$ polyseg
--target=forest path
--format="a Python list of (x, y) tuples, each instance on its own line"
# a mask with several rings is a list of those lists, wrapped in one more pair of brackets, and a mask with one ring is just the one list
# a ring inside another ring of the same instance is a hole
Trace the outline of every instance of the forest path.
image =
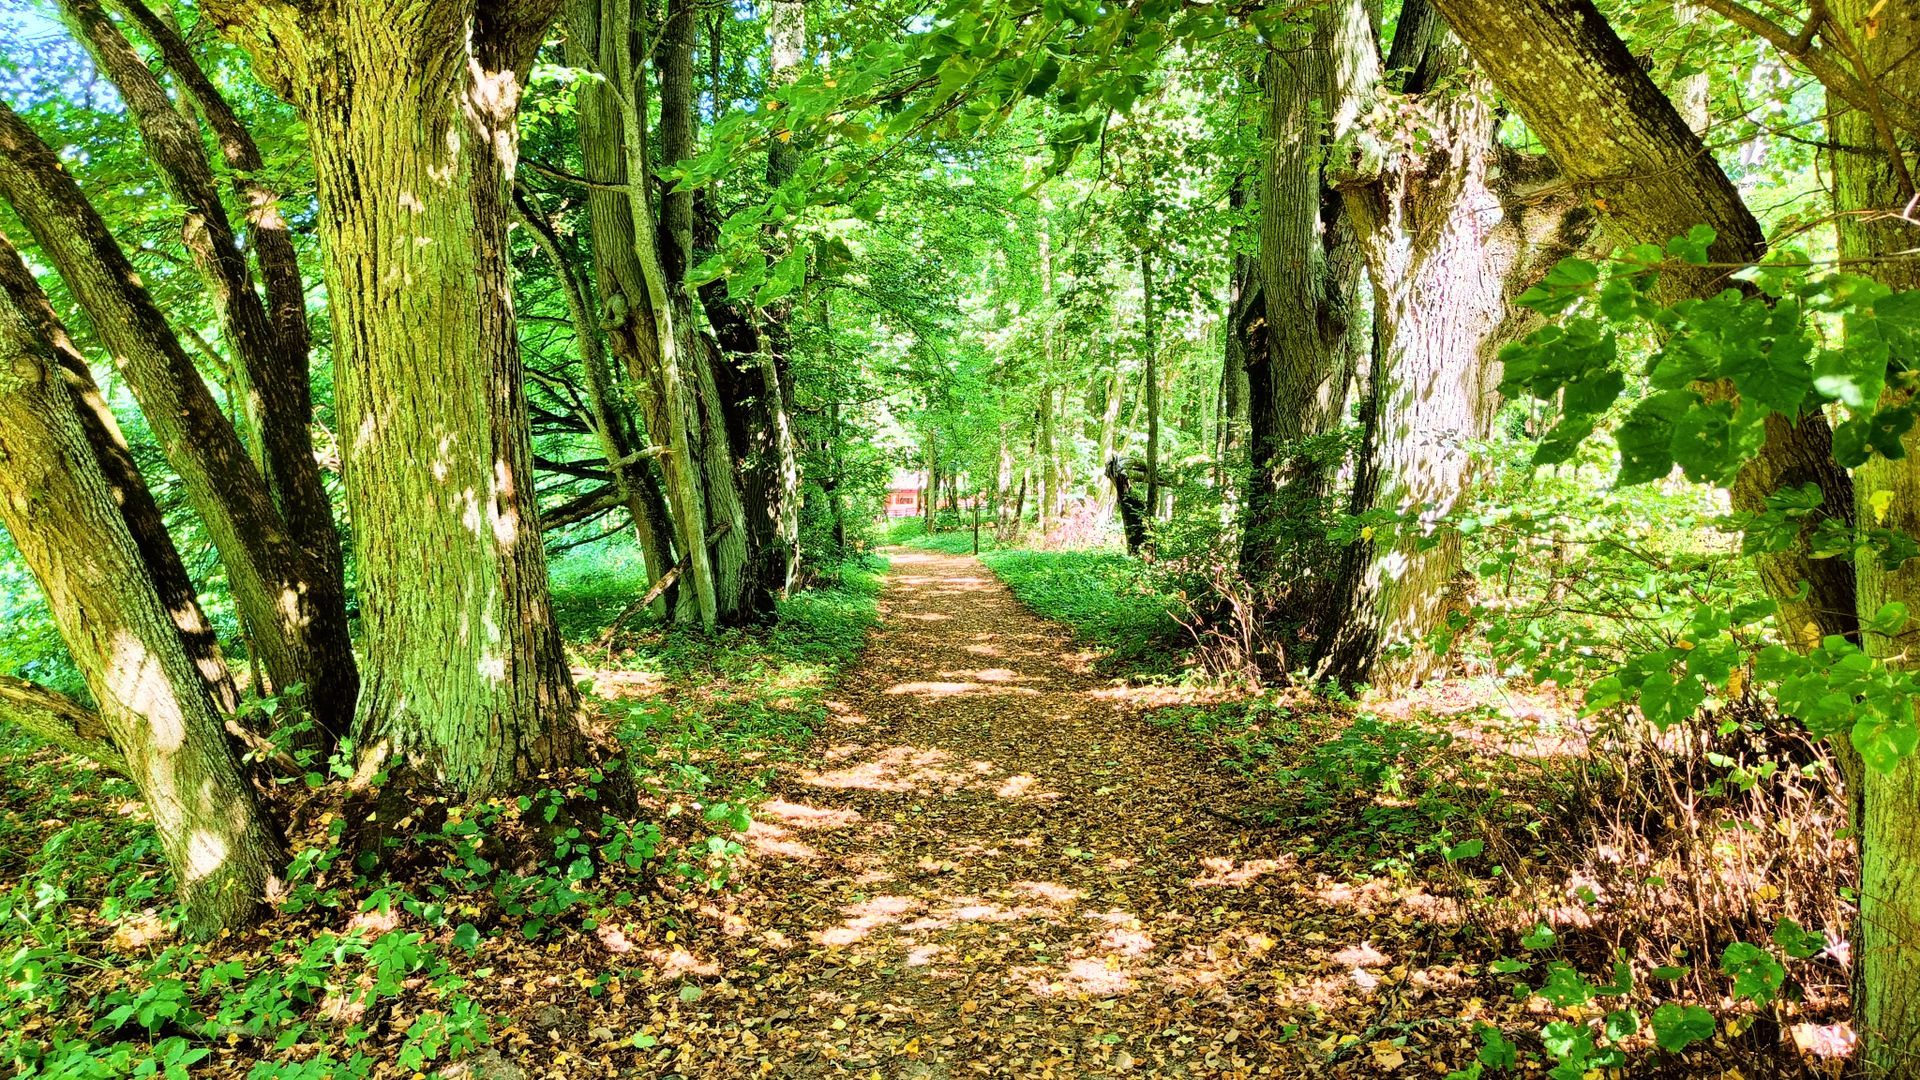
[[(669, 1070), (684, 1076), (1011, 1077), (1133, 1075), (1208, 1077), (1294, 1075), (1328, 1068), (1329, 1034), (1366, 1031), (1388, 1019), (1394, 963), (1366, 935), (1409, 916), (1369, 910), (1373, 898), (1300, 868), (1282, 830), (1243, 830), (1201, 813), (1201, 806), (1236, 807), (1231, 777), (1123, 705), (1124, 691), (1090, 673), (1065, 629), (1032, 615), (976, 560), (915, 551), (896, 552), (882, 601), (883, 622), (832, 704), (830, 720), (804, 758), (781, 767), (750, 834), (740, 891), (720, 917), (732, 941), (708, 971), (725, 977), (693, 1001), (666, 996), (662, 1043), (701, 1044)], [(1341, 1050), (1335, 1069), (1378, 1076), (1366, 1045)]]

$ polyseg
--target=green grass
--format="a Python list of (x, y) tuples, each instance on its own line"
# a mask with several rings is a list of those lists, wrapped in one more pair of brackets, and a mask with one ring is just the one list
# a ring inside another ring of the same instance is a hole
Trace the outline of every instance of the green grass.
[[(812, 585), (780, 603), (778, 620), (771, 627), (734, 627), (709, 635), (679, 627), (629, 626), (614, 643), (614, 654), (586, 656), (596, 667), (611, 660), (612, 682), (635, 673), (675, 689), (673, 693), (613, 707), (626, 713), (629, 738), (670, 742), (685, 750), (689, 740), (703, 748), (715, 747), (755, 755), (802, 746), (824, 715), (824, 696), (843, 670), (857, 657), (876, 619), (883, 561), (868, 556), (819, 573)], [(629, 588), (616, 600), (600, 597), (589, 580), (567, 594), (569, 612), (587, 632), (571, 640), (590, 641), (640, 590)]]
[[(930, 535), (923, 533), (912, 533), (894, 541), (902, 546), (957, 555), (973, 554), (974, 537), (970, 528), (959, 532), (941, 532)], [(980, 553), (984, 554), (1001, 549), (991, 526), (983, 526), (979, 536)]]

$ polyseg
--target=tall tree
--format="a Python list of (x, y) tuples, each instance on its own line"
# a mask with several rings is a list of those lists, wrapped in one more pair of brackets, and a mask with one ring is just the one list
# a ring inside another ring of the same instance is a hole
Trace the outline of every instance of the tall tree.
[[(1766, 251), (1760, 225), (1709, 151), (1590, 0), (1537, 0), (1489, 5), (1457, 0), (1432, 0), (1494, 84), (1545, 145), (1567, 181), (1583, 192), (1608, 238), (1622, 246), (1664, 243), (1703, 223), (1717, 233), (1706, 267), (1673, 266), (1665, 269), (1656, 288), (1667, 300), (1710, 295), (1729, 285), (1724, 267), (1756, 261)], [(1824, 416), (1815, 411), (1792, 423), (1777, 415), (1768, 417), (1763, 452), (1741, 470), (1731, 490), (1735, 509), (1760, 512), (1771, 494), (1813, 483), (1824, 494), (1820, 516), (1851, 523), (1854, 513), (1851, 481), (1831, 459), (1832, 434)], [(1847, 559), (1815, 559), (1802, 547), (1756, 558), (1763, 583), (1780, 607), (1779, 622), (1792, 641), (1805, 645), (1830, 634), (1858, 637), (1853, 566)], [(1531, 43), (1525, 51), (1509, 47), (1517, 40)]]
[(201, 673), (214, 703), (227, 713), (237, 708), (238, 696), (216, 636), (199, 603), (198, 593), (168, 530), (161, 509), (135, 461), (131, 449), (88, 364), (19, 255), (5, 236), (0, 235), (0, 307), (50, 352), (71, 395), (78, 423), (89, 443), (158, 596), (178, 630), (185, 652)]
[[(308, 337), (298, 266), (276, 212), (277, 198), (255, 179), (239, 194), (261, 204), (251, 219), (246, 245), (228, 216), (202, 142), (201, 131), (175, 103), (145, 61), (95, 0), (60, 0), (64, 16), (125, 101), (142, 136), (143, 145), (183, 215), (181, 235), (214, 308), (232, 356), (239, 407), (252, 450), (291, 534), (342, 591), (343, 555), (311, 439), (312, 402), (308, 374)], [(134, 0), (126, 8), (146, 14), (145, 31), (157, 40), (174, 42), (162, 55), (184, 84), (201, 88), (190, 97), (212, 122), (235, 167), (258, 174), (262, 162), (248, 132), (180, 46), (173, 31)], [(269, 287), (264, 300), (246, 256), (250, 248), (258, 254)]]
[(367, 661), (356, 729), (371, 754), (394, 754), (456, 790), (476, 794), (514, 789), (577, 759), (584, 743), (575, 716), (577, 700), (550, 608), (507, 252), (508, 197), (517, 154), (516, 116), (525, 74), (558, 3), (350, 0), (318, 10), (284, 0), (216, 0), (205, 8), (306, 120), (313, 150), (329, 299), (334, 313), (337, 408), (358, 570)]
[(1257, 252), (1243, 268), (1239, 303), (1228, 331), (1245, 369), (1248, 471), (1242, 529), (1241, 570), (1269, 604), (1285, 605), (1265, 616), (1305, 623), (1319, 617), (1331, 586), (1327, 559), (1313, 553), (1322, 524), (1305, 509), (1326, 492), (1326, 469), (1300, 450), (1301, 441), (1337, 430), (1345, 418), (1351, 388), (1368, 340), (1359, 294), (1362, 260), (1350, 215), (1325, 174), (1331, 135), (1326, 109), (1333, 93), (1331, 39), (1309, 26), (1295, 27), (1268, 58), (1259, 79), (1263, 100), (1264, 154), (1255, 180), (1243, 182), (1243, 199), (1257, 195)]
[[(1517, 183), (1532, 177), (1518, 154), (1496, 164), (1497, 117), (1487, 100), (1483, 76), (1466, 62), (1459, 40), (1422, 0), (1409, 0), (1385, 56), (1365, 3), (1337, 3), (1315, 16), (1331, 52), (1333, 156), (1327, 169), (1351, 216), (1373, 292), (1376, 342), (1366, 389), (1367, 432), (1352, 499), (1355, 511), (1400, 516), (1392, 542), (1357, 541), (1343, 563), (1335, 624), (1318, 643), (1320, 668), (1330, 677), (1394, 688), (1414, 684), (1434, 673), (1440, 661), (1427, 642), (1461, 600), (1457, 578), (1463, 573), (1461, 541), (1446, 520), (1468, 497), (1473, 474), (1473, 443), (1488, 436), (1498, 401), (1497, 349), (1520, 328), (1508, 302), (1578, 243), (1584, 232), (1563, 233), (1564, 201), (1511, 198)], [(1371, 127), (1368, 104), (1388, 92), (1403, 95), (1423, 112), (1425, 142)], [(1466, 93), (1445, 84), (1463, 80)]]
[[(1867, 98), (1857, 106), (1830, 101), (1830, 140), (1841, 266), (1899, 290), (1920, 290), (1920, 230), (1911, 213), (1917, 196), (1910, 157), (1920, 145), (1920, 137), (1897, 134), (1886, 113), (1886, 100), (1920, 101), (1920, 11), (1857, 0), (1834, 0), (1813, 28), (1851, 67)], [(1859, 1017), (1870, 1068), (1888, 1075), (1901, 1075), (1920, 1061), (1920, 853), (1920, 760), (1909, 754), (1888, 773), (1859, 771), (1861, 881), (1856, 956)], [(1893, 459), (1876, 454), (1853, 472), (1859, 518), (1908, 536), (1920, 536), (1920, 431), (1906, 433), (1904, 457)], [(1868, 619), (1890, 602), (1920, 609), (1920, 565), (1910, 560), (1894, 571), (1869, 557), (1858, 561), (1858, 611)], [(1891, 665), (1913, 667), (1914, 635), (1866, 634), (1862, 647)], [(1891, 379), (1878, 407), (1896, 408), (1914, 400), (1914, 385)]]

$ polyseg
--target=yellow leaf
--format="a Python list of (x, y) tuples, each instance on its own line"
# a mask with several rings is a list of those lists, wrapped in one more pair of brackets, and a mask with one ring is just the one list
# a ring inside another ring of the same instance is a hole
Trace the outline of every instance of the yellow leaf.
[(1894, 498), (1894, 492), (1890, 489), (1883, 488), (1873, 491), (1867, 499), (1876, 524), (1883, 524)]

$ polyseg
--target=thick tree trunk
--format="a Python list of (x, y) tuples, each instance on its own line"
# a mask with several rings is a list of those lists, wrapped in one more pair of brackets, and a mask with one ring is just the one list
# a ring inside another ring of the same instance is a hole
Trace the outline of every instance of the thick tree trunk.
[[(1920, 1061), (1920, 812), (1920, 758), (1908, 755), (1889, 773), (1861, 770), (1861, 882), (1855, 960), (1857, 1025), (1865, 1039), (1865, 1060), (1871, 1075), (1908, 1075)], [(1898, 290), (1920, 289), (1920, 227), (1902, 213), (1914, 200), (1911, 172), (1883, 148), (1892, 131), (1869, 112), (1833, 100), (1830, 137), (1842, 269), (1869, 275)], [(1920, 72), (1912, 60), (1920, 51), (1920, 10), (1859, 0), (1833, 0), (1823, 34), (1842, 54), (1856, 59), (1870, 93), (1920, 100)], [(1906, 456), (1898, 461), (1876, 456), (1852, 473), (1861, 518), (1908, 536), (1920, 535), (1920, 431), (1905, 435)], [(1920, 564), (1909, 562), (1889, 572), (1873, 557), (1858, 560), (1858, 610), (1864, 618), (1895, 601), (1920, 611)], [(1893, 665), (1910, 667), (1919, 633), (1863, 635), (1863, 648)], [(1911, 388), (1889, 388), (1883, 408), (1911, 400)], [(1910, 162), (1917, 143), (1909, 139), (1896, 142)]]
[(252, 48), (256, 61), (296, 104), (309, 128), (314, 155), (328, 290), (335, 315), (336, 388), (368, 661), (356, 728), (370, 761), (392, 753), (440, 783), (472, 796), (515, 790), (580, 759), (585, 744), (576, 717), (577, 700), (550, 608), (507, 253), (508, 193), (516, 154), (515, 119), (523, 73), (552, 13), (552, 4), (406, 4), (368, 0), (331, 5), (323, 15), (266, 0), (207, 5), (217, 18)]
[[(1548, 149), (1568, 182), (1587, 199), (1609, 237), (1619, 245), (1661, 244), (1701, 223), (1715, 228), (1718, 239), (1709, 252), (1713, 267), (1673, 266), (1664, 271), (1657, 291), (1668, 300), (1711, 295), (1731, 285), (1725, 265), (1756, 261), (1766, 250), (1763, 231), (1708, 149), (1589, 0), (1521, 0), (1492, 4), (1469, 0), (1431, 0), (1474, 54), (1476, 61)], [(1831, 432), (1823, 415), (1813, 411), (1796, 424), (1770, 419), (1762, 452), (1741, 473), (1731, 489), (1736, 510), (1760, 511), (1771, 493), (1813, 482), (1824, 492), (1823, 514), (1851, 523), (1855, 512), (1851, 481), (1831, 460)], [(1815, 559), (1799, 549), (1757, 558), (1760, 575), (1779, 608), (1778, 622), (1785, 636), (1803, 645), (1831, 634), (1858, 638), (1853, 564), (1846, 559)]]
[[(101, 720), (145, 800), (186, 909), (189, 932), (201, 937), (242, 924), (258, 909), (282, 862), (282, 852), (227, 744), (222, 717), (160, 598), (76, 416), (71, 395), (61, 383), (53, 347), (9, 306), (0, 306), (0, 516), (44, 593), (70, 655), (100, 706)], [(98, 732), (82, 736), (76, 719), (76, 736), (97, 745)]]
[(322, 726), (338, 734), (352, 711), (358, 684), (339, 581), (301, 547), (274, 505), (268, 485), (105, 224), (52, 152), (17, 115), (0, 103), (0, 190), (68, 285), (135, 396), (155, 436), (181, 480), (226, 568), (236, 606), (253, 634), (258, 655), (276, 688), (305, 685), (311, 713)]
[(1311, 553), (1323, 524), (1310, 508), (1326, 491), (1326, 470), (1295, 453), (1296, 443), (1340, 428), (1365, 335), (1359, 317), (1361, 255), (1347, 210), (1324, 176), (1329, 142), (1326, 107), (1333, 86), (1327, 36), (1303, 30), (1269, 58), (1263, 76), (1269, 150), (1260, 170), (1259, 254), (1244, 302), (1228, 335), (1243, 342), (1249, 467), (1242, 525), (1241, 570), (1267, 602), (1286, 601), (1285, 618), (1296, 621), (1322, 607), (1328, 588), (1326, 560)]
[[(1585, 234), (1565, 235), (1566, 207), (1549, 201), (1510, 202), (1492, 187), (1496, 121), (1483, 87), (1431, 101), (1430, 116), (1442, 132), (1427, 155), (1390, 156), (1370, 144), (1374, 136), (1359, 124), (1360, 106), (1378, 94), (1386, 70), (1403, 71), (1402, 93), (1419, 97), (1445, 81), (1479, 83), (1482, 77), (1462, 64), (1459, 41), (1419, 3), (1408, 3), (1384, 65), (1364, 3), (1337, 3), (1321, 19), (1334, 59), (1332, 113), (1338, 158), (1329, 164), (1358, 232), (1374, 294), (1378, 343), (1370, 377), (1368, 437), (1354, 509), (1407, 516), (1389, 543), (1363, 539), (1349, 552), (1336, 598), (1338, 621), (1318, 644), (1318, 668), (1328, 677), (1392, 690), (1418, 684), (1443, 667), (1430, 641), (1464, 603), (1461, 538), (1446, 521), (1468, 497), (1473, 477), (1473, 444), (1487, 437), (1498, 405), (1498, 349), (1524, 320), (1507, 302)], [(1507, 184), (1525, 175), (1522, 159), (1498, 169)]]

